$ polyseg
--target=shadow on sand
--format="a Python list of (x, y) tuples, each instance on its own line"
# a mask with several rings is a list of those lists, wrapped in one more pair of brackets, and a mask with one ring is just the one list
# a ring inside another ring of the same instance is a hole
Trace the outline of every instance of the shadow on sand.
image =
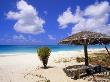
[(54, 68), (54, 66), (49, 66), (45, 67), (39, 67), (42, 69), (47, 69)]

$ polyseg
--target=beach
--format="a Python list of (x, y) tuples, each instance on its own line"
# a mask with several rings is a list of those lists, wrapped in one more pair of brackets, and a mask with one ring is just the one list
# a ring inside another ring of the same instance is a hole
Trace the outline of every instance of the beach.
[(0, 82), (110, 82), (110, 0), (45, 0), (0, 0), (0, 27)]
[[(75, 57), (79, 56), (83, 56), (83, 51), (78, 52), (76, 51), (70, 51), (72, 52), (68, 52), (63, 55), (60, 51), (58, 55), (52, 55), (56, 53), (52, 53), (52, 54), (49, 59), (48, 64), (48, 69), (44, 69), (41, 67), (43, 67), (42, 63), (39, 59), (36, 53), (35, 54), (33, 53), (16, 53), (15, 55), (15, 53), (7, 55), (5, 54), (0, 56), (0, 82), (45, 82), (46, 80), (50, 80), (50, 82), (73, 82), (73, 79), (69, 78), (71, 77), (66, 76), (66, 75), (62, 69), (67, 66), (82, 64), (84, 63), (77, 63), (75, 59)], [(88, 81), (81, 79), (77, 79), (79, 80), (74, 80), (74, 82), (78, 82), (80, 81), (84, 82), (88, 82)], [(95, 52), (99, 52), (99, 50), (95, 50), (91, 51), (88, 52), (92, 53)], [(75, 56), (74, 55), (74, 54), (80, 54)], [(70, 55), (65, 55), (68, 54)], [(66, 60), (67, 62), (64, 61)], [(100, 51), (102, 51), (101, 49)]]
[[(37, 77), (38, 74), (38, 76), (42, 75), (43, 77), (47, 77), (46, 78), (51, 80), (52, 78), (52, 82), (62, 81), (62, 79), (67, 78), (65, 74), (62, 69), (63, 66), (64, 68), (64, 65), (62, 64), (57, 63), (53, 63), (53, 61), (52, 61), (53, 59), (50, 59), (49, 63), (48, 61), (48, 66), (50, 66), (50, 68), (49, 69), (45, 69), (41, 68), (42, 66), (42, 62), (38, 59), (37, 55), (31, 55), (28, 53), (25, 55), (17, 55), (11, 56), (13, 55), (9, 56), (1, 56), (0, 59), (0, 82), (36, 82), (38, 81), (45, 82), (40, 80), (46, 80), (45, 78), (41, 78)], [(62, 74), (60, 75), (59, 76), (59, 73)], [(58, 77), (55, 76), (58, 75)], [(62, 76), (62, 78), (60, 77), (61, 76)]]

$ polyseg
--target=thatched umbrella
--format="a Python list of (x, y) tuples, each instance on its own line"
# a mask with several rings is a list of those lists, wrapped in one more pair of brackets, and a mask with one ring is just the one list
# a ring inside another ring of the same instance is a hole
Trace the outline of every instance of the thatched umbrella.
[[(84, 31), (77, 33), (70, 36), (66, 38), (59, 42), (59, 44), (72, 44), (70, 45), (74, 44), (79, 45), (84, 45), (85, 60), (85, 65), (88, 66), (89, 65), (88, 60), (88, 54), (87, 47), (89, 44), (92, 45), (98, 44), (103, 45), (101, 44), (107, 45), (105, 44), (110, 44), (110, 36), (108, 36), (105, 34), (98, 33), (94, 32), (87, 31)], [(109, 54), (109, 52), (106, 46), (105, 47), (108, 52)]]

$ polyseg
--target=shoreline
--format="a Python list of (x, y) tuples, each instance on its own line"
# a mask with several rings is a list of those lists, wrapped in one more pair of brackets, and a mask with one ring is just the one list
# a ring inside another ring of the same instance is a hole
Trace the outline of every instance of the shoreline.
[[(37, 51), (35, 52), (27, 52), (23, 51), (25, 52), (2, 52), (0, 53), (0, 57), (7, 56), (14, 56), (23, 54), (24, 55), (37, 55)], [(72, 54), (77, 54), (75, 55), (79, 54), (83, 54), (84, 50), (83, 52), (83, 49), (79, 50), (69, 50), (65, 51), (67, 50), (56, 51), (52, 51), (51, 54), (54, 55), (61, 55), (61, 54), (65, 55), (69, 53)], [(88, 53), (102, 52), (105, 51), (106, 53), (106, 49), (104, 48), (97, 49), (99, 48), (95, 49), (92, 48), (88, 49)], [(107, 49), (110, 51), (110, 48)]]

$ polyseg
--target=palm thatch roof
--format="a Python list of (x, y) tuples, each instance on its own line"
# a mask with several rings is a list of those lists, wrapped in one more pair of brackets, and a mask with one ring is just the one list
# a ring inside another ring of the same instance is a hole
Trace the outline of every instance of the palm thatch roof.
[[(78, 33), (77, 33), (70, 36), (66, 38), (59, 42), (59, 44), (73, 44), (80, 45), (84, 45), (85, 60), (85, 65), (88, 66), (89, 64), (88, 60), (88, 56), (87, 45), (91, 44), (95, 45), (93, 44), (106, 44), (104, 45), (109, 44), (110, 44), (110, 36), (108, 36), (105, 34), (98, 33), (94, 32), (87, 31), (83, 31)], [(106, 49), (108, 53), (109, 53), (109, 52), (106, 46), (105, 47)]]
[(60, 41), (59, 44), (74, 44), (78, 45), (89, 44), (93, 44), (91, 45), (98, 44), (110, 44), (110, 36), (108, 36), (105, 34), (98, 33), (94, 32), (87, 31), (84, 31), (77, 33), (70, 36)]

